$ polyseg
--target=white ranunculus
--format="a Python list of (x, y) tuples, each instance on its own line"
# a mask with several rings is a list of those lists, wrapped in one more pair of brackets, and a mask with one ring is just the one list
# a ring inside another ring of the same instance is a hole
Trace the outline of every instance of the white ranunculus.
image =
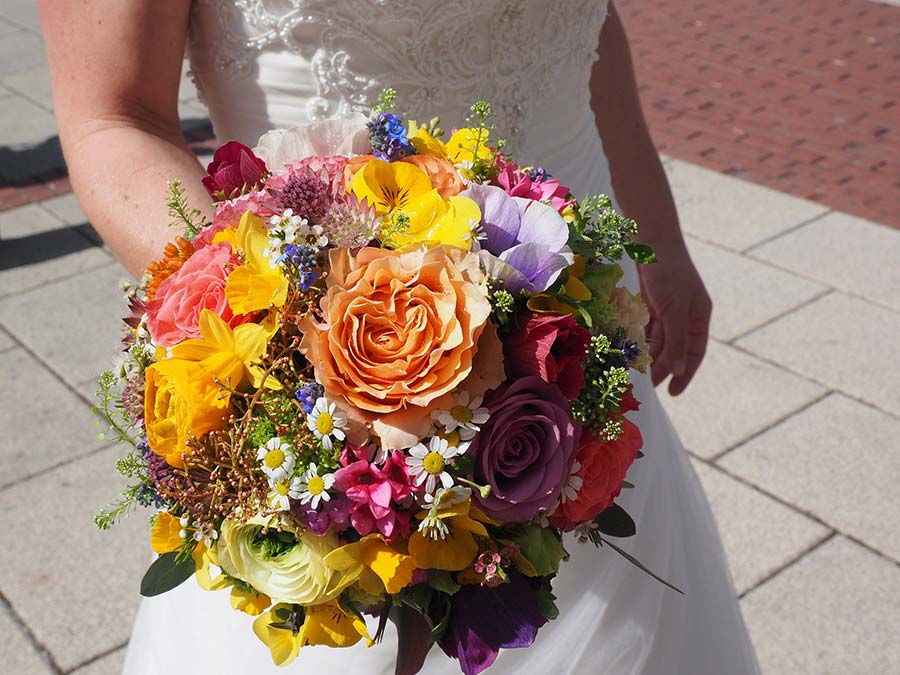
[(371, 153), (371, 148), (366, 124), (367, 118), (361, 113), (352, 113), (344, 117), (315, 122), (293, 128), (272, 130), (262, 136), (253, 151), (259, 157), (264, 160), (270, 171), (281, 171), (285, 165), (311, 156), (323, 156), (340, 155), (351, 156)]

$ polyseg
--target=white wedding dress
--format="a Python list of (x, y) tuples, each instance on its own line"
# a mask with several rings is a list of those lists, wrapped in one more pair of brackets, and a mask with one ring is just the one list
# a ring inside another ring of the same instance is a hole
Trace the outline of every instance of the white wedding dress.
[[(468, 106), (479, 97), (494, 103), (499, 133), (509, 138), (511, 152), (523, 162), (540, 164), (581, 197), (588, 193), (611, 193), (609, 170), (589, 103), (588, 80), (607, 6), (603, 0), (207, 0), (193, 3), (189, 49), (193, 73), (209, 109), (218, 140), (238, 139), (252, 147), (263, 132), (366, 108), (385, 85), (397, 88), (400, 110), (423, 121), (440, 112), (444, 129), (463, 125)], [(502, 651), (489, 674), (748, 675), (759, 670), (743, 623), (712, 514), (687, 457), (646, 376), (636, 378), (635, 392), (643, 407), (632, 415), (643, 433), (645, 457), (636, 461), (627, 477), (636, 487), (624, 490), (620, 501), (638, 524), (637, 536), (618, 542), (651, 569), (684, 590), (684, 597), (663, 586), (611, 551), (567, 542), (571, 555), (554, 584), (561, 616), (542, 628), (533, 647)], [(272, 665), (268, 649), (251, 633), (251, 618), (230, 608), (227, 592), (206, 593), (190, 580), (172, 592), (141, 602), (124, 670), (127, 675), (261, 674), (283, 672)], [(395, 636), (390, 627), (383, 642), (368, 650), (362, 643), (351, 649), (305, 648), (288, 672), (315, 674), (346, 673), (377, 675), (394, 673)], [(434, 647), (422, 672), (437, 675), (460, 673), (458, 664)], [(626, 282), (637, 291), (635, 268), (626, 263)]]

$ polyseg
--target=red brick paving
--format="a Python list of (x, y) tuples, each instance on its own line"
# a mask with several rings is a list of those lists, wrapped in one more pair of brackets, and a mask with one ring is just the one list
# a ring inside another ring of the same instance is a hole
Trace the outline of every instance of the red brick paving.
[(859, 0), (619, 0), (615, 1), (627, 31), (635, 61), (643, 106), (659, 151), (900, 229), (900, 7)]

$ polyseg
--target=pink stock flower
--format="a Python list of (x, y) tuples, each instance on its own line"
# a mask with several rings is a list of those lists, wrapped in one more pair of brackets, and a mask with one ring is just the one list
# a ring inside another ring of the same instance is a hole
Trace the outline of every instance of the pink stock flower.
[(566, 198), (570, 192), (569, 188), (562, 186), (558, 179), (548, 178), (534, 178), (524, 171), (513, 161), (507, 160), (503, 165), (497, 177), (497, 182), (510, 196), (526, 198), (549, 203), (557, 212), (562, 213), (572, 202)]

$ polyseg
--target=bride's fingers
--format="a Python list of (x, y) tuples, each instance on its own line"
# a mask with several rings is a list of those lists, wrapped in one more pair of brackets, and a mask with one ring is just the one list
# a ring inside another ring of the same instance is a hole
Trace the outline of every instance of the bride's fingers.
[(659, 359), (663, 351), (665, 341), (665, 337), (662, 326), (662, 323), (651, 318), (646, 328), (646, 333), (648, 341), (649, 352), (652, 360), (650, 368), (651, 380), (654, 387), (660, 384), (670, 373), (667, 365)]
[(665, 318), (663, 327), (665, 339), (660, 360), (674, 377), (682, 376), (686, 368), (686, 363), (688, 335), (687, 313), (672, 311)]
[(708, 342), (709, 320), (709, 314), (704, 312), (693, 318), (687, 337), (687, 352), (684, 372), (670, 381), (668, 390), (671, 396), (678, 396), (685, 390), (693, 378), (704, 358)]

